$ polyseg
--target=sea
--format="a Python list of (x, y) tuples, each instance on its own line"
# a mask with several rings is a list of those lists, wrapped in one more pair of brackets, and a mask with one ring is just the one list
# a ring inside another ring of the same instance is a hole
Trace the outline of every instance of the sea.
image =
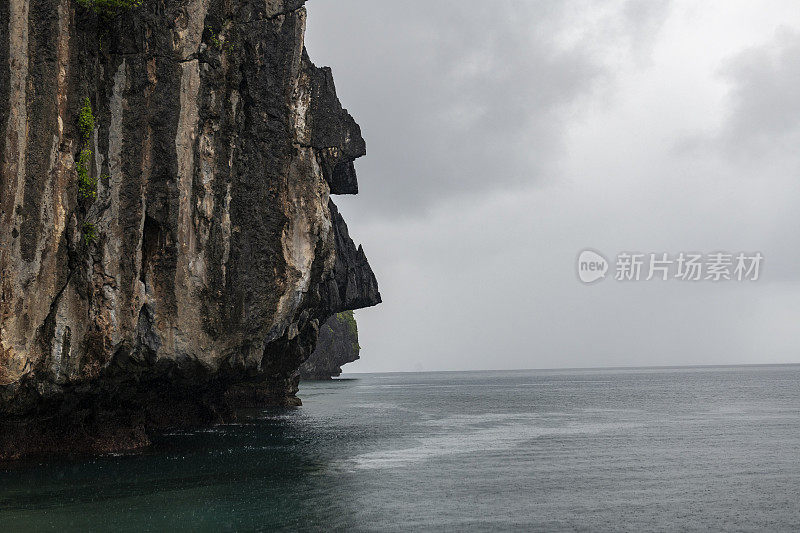
[(353, 374), (329, 382), (301, 382), (302, 407), (244, 411), (236, 423), (201, 430), (160, 434), (150, 448), (133, 454), (23, 462), (0, 466), (0, 531), (481, 531), (800, 531), (800, 366), (715, 367)]

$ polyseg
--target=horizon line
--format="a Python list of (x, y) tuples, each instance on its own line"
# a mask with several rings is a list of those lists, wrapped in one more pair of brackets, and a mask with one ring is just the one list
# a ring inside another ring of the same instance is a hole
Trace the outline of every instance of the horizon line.
[[(588, 370), (626, 370), (649, 369), (676, 369), (709, 368), (752, 367), (773, 367), (800, 366), (800, 362), (792, 362), (790, 363), (754, 363), (691, 365), (660, 365), (638, 366), (606, 366), (584, 367), (549, 367), (490, 369), (446, 370), (421, 370), (397, 371), (353, 372), (342, 371), (342, 375), (347, 374), (403, 374), (436, 373), (481, 372), (502, 372), (525, 371), (545, 371)], [(341, 376), (331, 378), (336, 379)]]

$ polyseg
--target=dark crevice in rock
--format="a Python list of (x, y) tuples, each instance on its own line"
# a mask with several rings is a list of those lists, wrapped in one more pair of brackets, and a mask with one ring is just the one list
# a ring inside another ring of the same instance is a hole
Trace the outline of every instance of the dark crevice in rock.
[[(11, 75), (11, 64), (9, 56), (9, 15), (10, 5), (8, 0), (3, 0), (0, 4), (0, 95), (10, 95)], [(4, 208), (7, 203), (6, 199), (9, 195), (5, 192), (10, 186), (9, 182), (13, 177), (7, 174), (7, 166), (10, 162), (6, 160), (6, 128), (8, 124), (10, 107), (9, 98), (0, 98), (0, 209)], [(0, 223), (6, 224), (9, 219), (4, 212), (0, 212)], [(14, 239), (18, 236), (18, 229), (13, 227)]]
[(146, 216), (143, 229), (141, 249), (140, 276), (140, 281), (146, 284), (146, 276), (152, 266), (154, 258), (163, 249), (164, 241), (160, 224), (150, 216)]

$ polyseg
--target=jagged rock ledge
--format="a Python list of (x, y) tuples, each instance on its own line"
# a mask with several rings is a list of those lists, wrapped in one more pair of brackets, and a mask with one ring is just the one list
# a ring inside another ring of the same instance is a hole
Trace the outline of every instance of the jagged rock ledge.
[[(358, 189), (353, 161), (367, 151), (358, 126), (338, 101), (330, 70), (313, 66), (303, 44), (306, 14), (302, 0), (145, 0), (141, 6), (105, 18), (71, 0), (6, 0), (0, 3), (0, 296), (0, 460), (34, 454), (108, 451), (147, 446), (151, 432), (164, 428), (227, 421), (242, 404), (297, 404), (298, 368), (314, 348), (320, 323), (336, 312), (379, 304), (378, 285), (362, 249), (354, 244), (329, 194), (355, 194)], [(94, 117), (89, 132), (79, 117), (87, 97)]]

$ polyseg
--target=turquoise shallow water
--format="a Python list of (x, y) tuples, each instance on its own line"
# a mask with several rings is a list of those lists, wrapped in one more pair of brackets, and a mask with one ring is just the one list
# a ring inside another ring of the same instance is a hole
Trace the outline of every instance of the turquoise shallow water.
[(329, 383), (301, 383), (302, 408), (249, 411), (238, 424), (203, 431), (162, 435), (151, 449), (135, 455), (21, 464), (0, 470), (0, 530), (224, 531), (229, 530), (632, 530), (800, 530), (800, 366), (760, 367), (390, 374), (358, 375)]

